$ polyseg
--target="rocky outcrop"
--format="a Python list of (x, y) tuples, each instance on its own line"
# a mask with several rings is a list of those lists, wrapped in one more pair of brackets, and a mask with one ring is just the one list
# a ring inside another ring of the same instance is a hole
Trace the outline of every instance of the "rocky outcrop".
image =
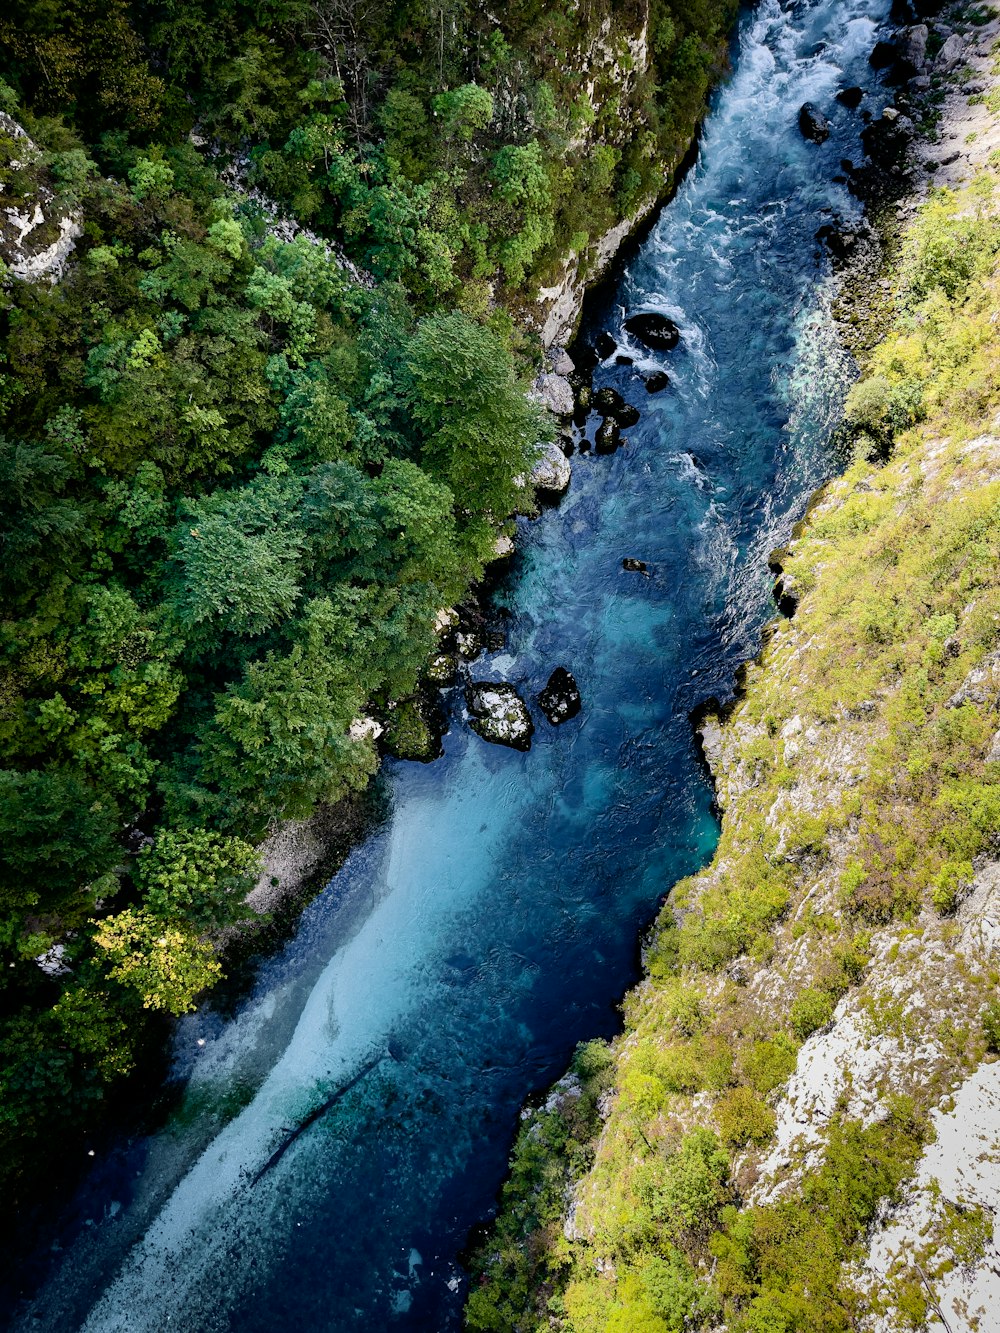
[(470, 726), (483, 740), (524, 751), (530, 748), (534, 727), (528, 708), (513, 686), (502, 682), (470, 682), (466, 690), (466, 701), (470, 716)]

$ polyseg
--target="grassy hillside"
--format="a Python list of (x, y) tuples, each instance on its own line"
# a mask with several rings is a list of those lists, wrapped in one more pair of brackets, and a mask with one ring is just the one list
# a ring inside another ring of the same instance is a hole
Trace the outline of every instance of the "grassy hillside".
[(645, 948), (646, 979), (624, 1002), (624, 1034), (610, 1046), (586, 1045), (553, 1097), (523, 1123), (497, 1227), (478, 1252), (467, 1314), (470, 1329), (653, 1333), (723, 1325), (732, 1333), (923, 1328), (944, 1274), (983, 1259), (993, 1216), (938, 1194), (933, 1222), (886, 1275), (865, 1266), (872, 1234), (912, 1174), (931, 1131), (931, 1115), (971, 1071), (998, 1049), (1000, 965), (982, 921), (991, 918), (1000, 812), (1000, 435), (1000, 385), (998, 177), (992, 167), (965, 190), (933, 194), (906, 234), (894, 272), (895, 319), (849, 399), (846, 436), (853, 458), (844, 476), (824, 489), (782, 560), (784, 592), (799, 600), (793, 619), (777, 622), (732, 714), (704, 725), (725, 819), (718, 851), (707, 871), (676, 886)]

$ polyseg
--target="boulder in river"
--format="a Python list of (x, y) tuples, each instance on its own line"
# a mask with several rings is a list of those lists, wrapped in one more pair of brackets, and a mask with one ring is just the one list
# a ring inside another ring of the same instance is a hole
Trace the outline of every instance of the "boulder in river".
[(581, 708), (581, 695), (575, 679), (565, 667), (557, 667), (552, 673), (546, 685), (538, 696), (539, 704), (551, 725), (556, 726), (578, 714)]
[(857, 109), (865, 96), (864, 90), (858, 86), (850, 86), (839, 91), (836, 95), (836, 100), (849, 109)]
[(798, 123), (800, 131), (805, 139), (816, 144), (822, 144), (830, 135), (829, 123), (824, 115), (814, 104), (807, 102), (800, 109), (798, 117)]
[(656, 312), (639, 312), (627, 317), (624, 322), (624, 327), (631, 333), (652, 349), (672, 351), (678, 344), (680, 337), (680, 331), (676, 323), (663, 314)]
[(605, 361), (617, 352), (617, 344), (614, 338), (606, 331), (601, 331), (595, 340), (595, 349), (600, 360)]
[(619, 424), (611, 417), (603, 419), (595, 434), (595, 447), (598, 454), (608, 454), (614, 452), (622, 443)]
[(535, 489), (548, 494), (559, 495), (565, 492), (569, 485), (571, 477), (571, 466), (563, 450), (556, 443), (547, 443), (541, 446), (541, 454), (531, 470), (531, 482)]
[(625, 427), (636, 424), (640, 418), (640, 413), (635, 407), (627, 403), (618, 391), (610, 387), (604, 387), (597, 391), (593, 396), (592, 402), (594, 407), (603, 417), (612, 419), (619, 425)]
[(536, 401), (559, 417), (570, 417), (574, 409), (574, 397), (572, 385), (566, 377), (552, 373), (546, 373), (537, 378), (532, 395)]
[(657, 370), (652, 372), (645, 377), (645, 387), (647, 392), (651, 394), (658, 393), (665, 389), (669, 383), (669, 377), (665, 372)]
[(534, 728), (528, 708), (513, 686), (500, 682), (470, 682), (466, 690), (466, 700), (470, 715), (470, 726), (483, 740), (525, 751), (529, 749)]

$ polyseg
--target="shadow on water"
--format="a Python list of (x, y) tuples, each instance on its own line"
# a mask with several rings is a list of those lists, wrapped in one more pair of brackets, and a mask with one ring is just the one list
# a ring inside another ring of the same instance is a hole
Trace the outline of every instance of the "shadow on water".
[[(203, 1333), (284, 1329), (443, 1331), (459, 1329), (464, 1276), (457, 1258), (470, 1231), (490, 1214), (525, 1097), (560, 1075), (576, 1042), (618, 1030), (617, 1000), (637, 974), (636, 940), (670, 883), (702, 866), (718, 841), (710, 789), (696, 753), (687, 713), (707, 695), (727, 696), (738, 664), (756, 651), (770, 607), (767, 561), (831, 466), (828, 439), (852, 372), (829, 317), (830, 282), (814, 241), (820, 223), (858, 207), (834, 177), (860, 126), (833, 98), (838, 87), (864, 79), (876, 25), (862, 0), (813, 0), (785, 13), (774, 0), (743, 16), (734, 71), (705, 124), (697, 163), (617, 279), (589, 303), (583, 336), (604, 330), (616, 349), (595, 372), (595, 386), (615, 387), (642, 415), (613, 456), (577, 452), (568, 496), (522, 529), (514, 566), (493, 594), (507, 642), (474, 665), (475, 678), (511, 682), (532, 702), (556, 665), (572, 671), (583, 695), (582, 713), (554, 729), (535, 711), (535, 742), (527, 755), (483, 743), (467, 729), (460, 687), (444, 697), (451, 725), (438, 763), (387, 765), (388, 818), (348, 858), (232, 1014), (209, 1007), (180, 1024), (174, 1059), (187, 1078), (183, 1103), (162, 1131), (112, 1158), (76, 1205), (81, 1227), (21, 1322), (23, 1329)], [(666, 314), (682, 331), (677, 351), (655, 354), (626, 332), (623, 313), (636, 308)], [(832, 137), (822, 147), (804, 142), (795, 121), (805, 100), (829, 109)], [(649, 395), (644, 377), (665, 369), (670, 384)], [(623, 556), (643, 560), (648, 577), (622, 569)]]

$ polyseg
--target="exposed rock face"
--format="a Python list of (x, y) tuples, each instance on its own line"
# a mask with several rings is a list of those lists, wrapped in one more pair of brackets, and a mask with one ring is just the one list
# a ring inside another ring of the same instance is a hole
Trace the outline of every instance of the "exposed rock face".
[(67, 260), (82, 230), (79, 217), (61, 206), (42, 166), (39, 150), (20, 125), (5, 113), (0, 112), (0, 135), (14, 142), (14, 152), (7, 155), (4, 165), (14, 169), (17, 188), (16, 197), (5, 191), (6, 198), (0, 208), (0, 257), (13, 277), (26, 281), (48, 280), (55, 283), (63, 274)]
[(554, 443), (548, 443), (542, 446), (543, 451), (532, 469), (531, 482), (536, 490), (552, 495), (559, 495), (565, 492), (569, 485), (571, 477), (571, 465), (562, 450)]
[(552, 673), (545, 687), (539, 694), (539, 703), (550, 724), (556, 726), (578, 714), (581, 708), (581, 696), (576, 681), (570, 672), (562, 667), (558, 667)]
[(622, 569), (626, 572), (633, 572), (648, 575), (648, 569), (646, 563), (638, 558), (630, 557), (625, 557), (622, 561)]
[(811, 103), (805, 103), (799, 111), (798, 120), (799, 129), (805, 139), (816, 144), (821, 144), (829, 138), (830, 130), (829, 123), (821, 111)]
[(645, 377), (645, 388), (648, 393), (653, 394), (663, 391), (669, 385), (669, 378), (665, 372), (659, 371), (654, 371)]
[(384, 729), (378, 721), (371, 717), (360, 717), (352, 721), (348, 729), (348, 736), (352, 741), (377, 740), (383, 733)]
[(493, 550), (493, 558), (498, 560), (507, 558), (514, 553), (515, 547), (513, 539), (505, 534), (501, 534), (496, 539)]
[(524, 751), (529, 749), (534, 729), (529, 710), (513, 686), (505, 683), (483, 682), (470, 682), (466, 691), (466, 700), (470, 715), (470, 726), (484, 740)]
[(574, 409), (574, 397), (572, 385), (566, 377), (553, 373), (542, 374), (536, 381), (531, 396), (544, 407), (559, 417), (570, 417)]
[(648, 346), (656, 350), (672, 350), (678, 345), (680, 338), (680, 331), (677, 325), (665, 315), (655, 312), (640, 312), (625, 318), (624, 327)]

